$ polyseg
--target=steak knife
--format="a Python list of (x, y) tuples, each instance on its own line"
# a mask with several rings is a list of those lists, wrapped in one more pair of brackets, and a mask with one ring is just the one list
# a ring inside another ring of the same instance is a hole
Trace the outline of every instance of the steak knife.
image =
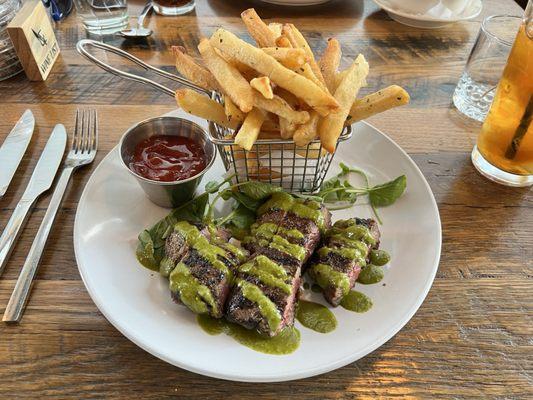
[(63, 125), (57, 124), (52, 132), (32, 174), (31, 178), (22, 196), (6, 226), (0, 238), (0, 277), (3, 272), (6, 264), (15, 242), (26, 220), (27, 214), (38, 197), (44, 192), (50, 188), (62, 159), (66, 145), (67, 137), (66, 131)]
[(26, 110), (10, 133), (6, 138), (0, 148), (0, 198), (2, 198), (6, 191), (27, 148), (33, 134), (35, 122), (34, 116), (30, 110)]

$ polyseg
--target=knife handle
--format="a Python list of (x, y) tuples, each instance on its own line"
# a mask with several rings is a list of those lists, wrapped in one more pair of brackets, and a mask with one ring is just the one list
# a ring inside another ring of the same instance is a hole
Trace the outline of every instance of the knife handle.
[(7, 262), (12, 251), (15, 243), (27, 219), (28, 214), (35, 200), (36, 199), (27, 200), (21, 199), (15, 208), (11, 216), (0, 237), (0, 276), (1, 276), (7, 264)]
[(29, 294), (33, 280), (38, 268), (41, 257), (58, 210), (70, 179), (74, 169), (73, 167), (66, 167), (62, 172), (55, 188), (47, 210), (36, 235), (17, 281), (14, 289), (5, 311), (3, 318), (3, 322), (19, 322), (22, 316)]

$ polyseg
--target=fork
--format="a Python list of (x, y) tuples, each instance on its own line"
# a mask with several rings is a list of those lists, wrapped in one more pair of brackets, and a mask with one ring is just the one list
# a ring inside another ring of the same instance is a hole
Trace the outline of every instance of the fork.
[(96, 110), (77, 110), (76, 114), (75, 127), (70, 150), (64, 162), (64, 167), (55, 188), (48, 208), (33, 242), (5, 311), (3, 318), (3, 322), (20, 322), (31, 288), (47, 239), (71, 177), (74, 171), (81, 166), (89, 164), (94, 160), (97, 151), (98, 141), (98, 123)]

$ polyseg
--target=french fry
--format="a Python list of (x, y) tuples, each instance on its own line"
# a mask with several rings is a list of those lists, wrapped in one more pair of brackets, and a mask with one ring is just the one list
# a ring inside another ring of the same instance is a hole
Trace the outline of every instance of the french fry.
[(289, 40), (286, 36), (282, 35), (276, 39), (276, 43), (275, 43), (277, 47), (288, 48), (292, 47), (292, 46)]
[(208, 39), (202, 39), (198, 47), (206, 66), (215, 77), (219, 85), (223, 90), (233, 101), (244, 114), (252, 110), (253, 104), (253, 90), (248, 82), (240, 73), (237, 69), (217, 54), (211, 45)]
[(277, 131), (268, 131), (263, 128), (265, 127), (262, 127), (262, 129), (258, 137), (259, 140), (278, 140), (281, 138), (279, 130)]
[(262, 49), (266, 53), (274, 58), (287, 68), (295, 70), (300, 67), (307, 62), (307, 56), (304, 50), (300, 49), (281, 47), (267, 47)]
[[(337, 72), (335, 75), (335, 89), (339, 86), (340, 82), (344, 79), (348, 71), (348, 69), (347, 69), (340, 72)], [(367, 79), (363, 80), (361, 88), (367, 86), (367, 84), (366, 80)]]
[(338, 40), (334, 38), (330, 38), (328, 41), (327, 46), (319, 62), (319, 66), (322, 73), (322, 75), (330, 93), (334, 93), (337, 86), (335, 76), (339, 66), (341, 59), (341, 48)]
[(276, 40), (279, 35), (276, 35), (262, 20), (253, 8), (251, 8), (246, 10), (241, 13), (241, 18), (246, 26), (251, 36), (255, 40), (259, 47), (272, 47), (276, 45)]
[(264, 112), (254, 107), (246, 116), (246, 117), (234, 140), (237, 145), (246, 150), (250, 150), (257, 139), (258, 136), (265, 118)]
[(280, 135), (282, 139), (288, 139), (292, 138), (296, 129), (297, 126), (298, 125), (284, 118), (280, 118), (279, 121), (280, 131)]
[(283, 176), (280, 172), (272, 170), (267, 167), (260, 166), (255, 168), (249, 168), (248, 173), (249, 178), (254, 180), (265, 181), (270, 181), (274, 179), (279, 179)]
[(275, 120), (269, 117), (269, 115), (274, 115), (272, 114), (268, 114), (262, 126), (262, 131), (273, 132), (277, 132), (279, 136), (280, 127), (279, 124), (279, 118), (276, 116)]
[(320, 68), (316, 61), (313, 53), (311, 48), (305, 38), (297, 28), (292, 24), (284, 24), (282, 30), (283, 34), (287, 34), (289, 40), (294, 48), (302, 48), (306, 52), (310, 66), (317, 79), (326, 87), (326, 84), (321, 72)]
[(359, 99), (356, 99), (351, 108), (345, 124), (348, 125), (367, 118), (371, 116), (402, 105), (408, 104), (410, 100), (409, 94), (401, 87), (397, 85), (392, 85)]
[(244, 122), (245, 115), (235, 104), (228, 95), (224, 95), (224, 108), (228, 121), (236, 121), (240, 123)]
[(324, 154), (327, 152), (323, 149), (321, 149), (321, 144), (319, 143), (314, 143), (302, 147), (298, 146), (296, 146), (295, 153), (302, 157), (317, 158), (321, 153)]
[(172, 46), (172, 50), (175, 56), (176, 61), (175, 62), (176, 68), (181, 75), (201, 87), (208, 90), (215, 90), (219, 92), (220, 88), (215, 78), (209, 70), (200, 65), (190, 56), (184, 52), (182, 46)]
[(275, 34), (276, 38), (282, 35), (282, 24), (280, 23), (273, 22), (268, 24), (269, 29)]
[(273, 99), (274, 96), (270, 80), (268, 77), (264, 77), (253, 78), (250, 82), (250, 86), (260, 93), (267, 99)]
[(337, 141), (343, 129), (345, 121), (347, 117), (351, 107), (354, 102), (358, 92), (369, 71), (368, 64), (363, 56), (359, 55), (349, 69), (345, 77), (341, 82), (335, 92), (335, 97), (340, 106), (339, 112), (330, 114), (319, 122), (318, 130), (322, 145), (328, 152), (333, 153), (336, 147)]
[(324, 116), (333, 111), (337, 111), (339, 106), (335, 98), (308, 79), (283, 66), (271, 56), (265, 53), (261, 50), (243, 41), (231, 33), (223, 29), (218, 29), (213, 35), (210, 40), (212, 46), (234, 57), (239, 61), (255, 69), (260, 73), (270, 78), (272, 82), (296, 95), (317, 111)]
[(259, 108), (277, 115), (282, 118), (296, 124), (299, 124), (307, 122), (309, 118), (309, 113), (306, 111), (296, 111), (282, 98), (280, 96), (274, 95), (272, 99), (265, 99), (261, 94), (256, 93), (254, 97), (254, 105)]
[(195, 91), (190, 89), (178, 89), (175, 96), (179, 107), (190, 114), (198, 116), (198, 117), (212, 121), (218, 124), (231, 129), (235, 129), (241, 124), (236, 120), (228, 121), (223, 106), (210, 98)]
[(295, 131), (293, 137), (294, 142), (298, 146), (307, 146), (310, 142), (314, 140), (317, 134), (317, 128), (319, 119), (319, 115), (315, 112), (311, 112), (310, 119), (306, 123), (299, 126)]
[(296, 69), (296, 72), (301, 75), (312, 81), (318, 86), (323, 89), (323, 90), (328, 91), (328, 90), (324, 83), (321, 82), (316, 76), (312, 70), (312, 69), (309, 63), (305, 63), (307, 64), (304, 64), (300, 67)]

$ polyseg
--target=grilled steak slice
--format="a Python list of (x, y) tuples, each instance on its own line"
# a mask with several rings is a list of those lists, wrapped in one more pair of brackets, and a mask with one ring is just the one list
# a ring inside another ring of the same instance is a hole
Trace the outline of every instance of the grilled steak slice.
[(302, 265), (309, 259), (319, 242), (322, 231), (330, 227), (331, 221), (331, 215), (328, 209), (315, 202), (307, 201), (301, 203), (297, 202), (293, 208), (288, 212), (287, 217), (283, 219), (278, 229), (278, 234), (287, 239), (290, 243), (298, 244), (303, 247), (305, 251), (305, 255), (302, 261)]
[(323, 294), (326, 300), (334, 306), (338, 306), (345, 295), (353, 288), (361, 270), (367, 263), (370, 250), (379, 246), (380, 233), (376, 222), (372, 219), (356, 219), (339, 220), (326, 232), (322, 247), (315, 254), (309, 268), (309, 274), (323, 290)]
[[(237, 267), (247, 255), (232, 244), (225, 242), (216, 235), (208, 235), (197, 227), (184, 221), (176, 223), (174, 231), (167, 239), (169, 250), (167, 257), (170, 262), (176, 262), (169, 276), (171, 293), (174, 300), (183, 304), (196, 313), (207, 313), (216, 318), (222, 317), (226, 300), (233, 282), (233, 278)], [(181, 243), (183, 248), (188, 247), (185, 251), (176, 249)]]
[[(273, 336), (280, 332), (285, 326), (292, 325), (294, 320), (294, 311), (296, 294), (300, 285), (300, 266), (291, 259), (292, 265), (283, 265), (273, 261), (264, 255), (259, 254), (239, 268), (239, 274), (229, 299), (226, 311), (226, 318), (249, 329), (255, 329), (261, 333), (269, 336)], [(283, 259), (284, 255), (278, 255), (278, 259)]]
[(250, 329), (255, 329), (264, 335), (275, 336), (285, 327), (293, 324), (296, 298), (300, 283), (302, 265), (313, 252), (320, 239), (320, 229), (329, 225), (329, 211), (315, 202), (291, 199), (290, 203), (284, 203), (282, 211), (273, 207), (259, 218), (257, 225), (253, 230), (253, 235), (249, 243), (253, 243), (254, 254), (251, 260), (239, 268), (237, 283), (230, 296), (226, 312), (227, 319)]
[[(167, 258), (175, 264), (183, 259), (189, 250), (189, 246), (185, 238), (182, 234), (180, 230), (175, 229), (167, 236), (165, 243), (165, 257)], [(203, 236), (205, 236), (208, 240), (211, 239), (211, 233), (208, 228), (208, 227), (203, 224), (194, 223), (190, 223), (190, 225), (195, 226)], [(220, 229), (215, 233), (218, 235), (225, 238), (228, 233), (224, 229)]]
[(290, 194), (283, 192), (277, 192), (272, 195), (272, 197), (259, 208), (257, 221), (251, 226), (251, 236), (247, 237), (243, 242), (243, 246), (252, 254), (256, 252), (259, 247), (268, 243), (271, 239), (273, 235), (277, 233), (277, 228), (286, 215), (288, 210), (294, 202), (294, 198)]

